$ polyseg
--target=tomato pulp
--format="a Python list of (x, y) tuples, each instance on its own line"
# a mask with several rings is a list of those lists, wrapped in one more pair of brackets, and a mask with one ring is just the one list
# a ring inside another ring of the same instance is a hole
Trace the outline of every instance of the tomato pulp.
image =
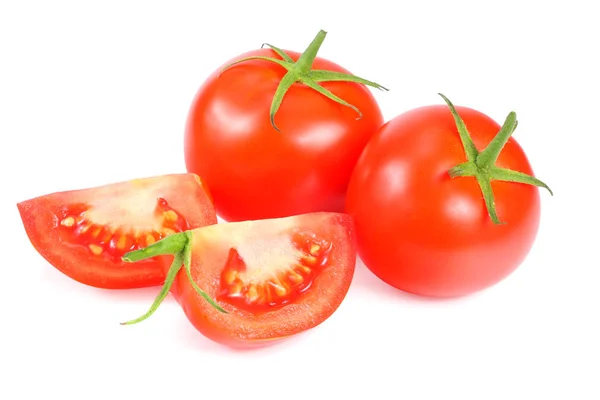
[[(211, 190), (218, 214), (227, 221), (236, 221), (282, 217), (318, 211), (343, 211), (346, 191), (351, 172), (360, 154), (370, 137), (383, 123), (383, 117), (374, 97), (363, 83), (341, 81), (319, 81), (320, 86), (358, 109), (362, 117), (353, 109), (337, 102), (301, 82), (294, 82), (288, 89), (272, 122), (270, 112), (275, 93), (289, 71), (277, 63), (262, 59), (253, 59), (225, 68), (232, 63), (250, 57), (273, 57), (281, 59), (273, 49), (260, 49), (243, 54), (229, 61), (215, 71), (198, 90), (189, 111), (185, 132), (185, 159), (187, 170), (201, 175)], [(348, 75), (347, 70), (328, 60), (316, 57), (306, 78), (325, 70)], [(297, 61), (301, 54), (291, 51), (284, 52), (293, 61)]]
[[(367, 267), (382, 280), (395, 287), (416, 294), (438, 297), (449, 297), (465, 295), (493, 285), (507, 276), (523, 261), (533, 245), (540, 219), (540, 201), (538, 188), (527, 184), (497, 180), (491, 180), (495, 210), (501, 223), (493, 223), (478, 181), (474, 176), (450, 177), (449, 170), (465, 162), (465, 151), (452, 114), (445, 105), (432, 105), (411, 110), (391, 120), (377, 132), (367, 146), (358, 163), (349, 185), (347, 211), (355, 219), (359, 254)], [(457, 113), (463, 120), (477, 150), (481, 151), (499, 134), (500, 125), (483, 113), (467, 107), (456, 107)], [(534, 172), (522, 148), (513, 138), (509, 138), (499, 154), (495, 165), (488, 168), (491, 175), (499, 168), (506, 168), (530, 175)], [(511, 129), (517, 126), (515, 119)]]
[(34, 247), (49, 263), (68, 276), (82, 283), (95, 287), (120, 289), (161, 285), (165, 279), (164, 268), (158, 260), (147, 260), (135, 266), (123, 262), (121, 258), (126, 252), (147, 246), (171, 234), (218, 222), (208, 193), (198, 176), (191, 174), (172, 174), (117, 183), (91, 188), (54, 193), (23, 201), (17, 205), (27, 234)]

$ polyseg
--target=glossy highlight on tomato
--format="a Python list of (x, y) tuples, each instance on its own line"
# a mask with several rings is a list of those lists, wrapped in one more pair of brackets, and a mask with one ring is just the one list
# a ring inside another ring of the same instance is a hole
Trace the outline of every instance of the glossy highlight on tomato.
[[(358, 162), (350, 182), (346, 210), (355, 220), (359, 254), (365, 265), (377, 276), (392, 286), (411, 293), (435, 297), (452, 297), (466, 295), (489, 287), (504, 279), (518, 267), (532, 248), (540, 221), (540, 199), (538, 186), (548, 187), (534, 178), (532, 168), (524, 151), (514, 138), (510, 137), (516, 126), (516, 115), (511, 113), (503, 127), (482, 112), (466, 107), (455, 108), (472, 139), (474, 149), (462, 142), (451, 110), (445, 105), (432, 105), (411, 110), (396, 117), (384, 125), (372, 138)], [(502, 147), (498, 141), (491, 144), (498, 135), (507, 139)], [(505, 178), (524, 180), (531, 184), (506, 181)], [(471, 153), (472, 162), (467, 162), (465, 148)], [(482, 151), (495, 146), (494, 152)]]
[(91, 188), (54, 193), (23, 201), (17, 204), (27, 235), (34, 247), (49, 263), (71, 278), (88, 285), (103, 288), (133, 288), (160, 285), (165, 280), (164, 269), (158, 260), (147, 260), (133, 267), (120, 259), (127, 252), (147, 246), (171, 234), (218, 222), (206, 188), (195, 174), (171, 174), (122, 182)]

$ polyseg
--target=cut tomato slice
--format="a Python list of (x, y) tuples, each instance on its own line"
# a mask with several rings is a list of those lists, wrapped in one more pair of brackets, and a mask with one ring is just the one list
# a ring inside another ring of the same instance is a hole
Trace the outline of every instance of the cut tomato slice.
[[(356, 250), (353, 221), (347, 214), (319, 212), (283, 218), (218, 224), (204, 227), (170, 237), (147, 248), (128, 254), (124, 257), (130, 261), (142, 260), (155, 255), (169, 253), (176, 255), (170, 271), (172, 282), (167, 278), (166, 288), (172, 284), (170, 290), (181, 306), (190, 322), (205, 336), (217, 342), (232, 346), (258, 344), (290, 336), (317, 326), (333, 314), (345, 297), (352, 281), (356, 260)], [(149, 316), (167, 294), (164, 289), (148, 314), (129, 323), (139, 322)], [(184, 271), (173, 272), (182, 268), (182, 260)]]
[(216, 213), (206, 187), (202, 183), (199, 177), (193, 174), (171, 174), (110, 184), (98, 187), (54, 193), (27, 200), (17, 204), (27, 234), (34, 247), (49, 263), (68, 276), (80, 282), (94, 287), (115, 289), (147, 287), (163, 284), (165, 277), (164, 267), (159, 259), (147, 260), (135, 265), (124, 263), (121, 258), (126, 252), (145, 247), (174, 233), (217, 223)]

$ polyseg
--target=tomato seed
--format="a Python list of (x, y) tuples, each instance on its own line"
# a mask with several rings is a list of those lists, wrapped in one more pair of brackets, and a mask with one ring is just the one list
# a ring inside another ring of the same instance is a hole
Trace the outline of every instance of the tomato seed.
[(93, 254), (97, 256), (101, 255), (103, 251), (103, 249), (101, 246), (93, 244), (90, 244), (88, 247)]
[(251, 285), (248, 289), (247, 293), (247, 297), (250, 302), (253, 302), (257, 300), (259, 296), (258, 297), (258, 292), (255, 286), (253, 285)]
[(288, 278), (291, 282), (295, 284), (299, 284), (303, 282), (304, 280), (303, 276), (299, 274), (294, 271), (290, 271)]
[(163, 215), (166, 221), (173, 222), (177, 221), (178, 217), (177, 213), (176, 212), (172, 210), (169, 210), (165, 212), (164, 211)]
[(237, 272), (234, 270), (229, 270), (225, 272), (224, 277), (225, 283), (229, 285), (233, 284), (233, 283), (237, 277)]
[(92, 234), (91, 234), (93, 238), (97, 238), (101, 232), (102, 231), (102, 227), (99, 227), (99, 226), (95, 228), (93, 232), (92, 230)]
[(317, 244), (312, 244), (310, 247), (310, 254), (314, 256), (316, 256), (318, 252), (321, 248), (322, 247)]
[(311, 273), (312, 272), (311, 268), (303, 265), (297, 265), (296, 267), (296, 271), (301, 273), (305, 275), (307, 275)]
[(276, 294), (281, 297), (286, 295), (288, 291), (282, 286), (277, 284), (271, 283), (272, 282), (268, 283), (274, 288)]
[(116, 248), (120, 250), (124, 250), (126, 245), (127, 239), (127, 237), (123, 235), (121, 235), (118, 240), (116, 244)]
[(307, 264), (312, 265), (316, 264), (317, 258), (311, 255), (304, 258), (304, 260)]
[(72, 227), (75, 223), (75, 219), (72, 217), (68, 217), (64, 219), (59, 223), (63, 226), (68, 227)]

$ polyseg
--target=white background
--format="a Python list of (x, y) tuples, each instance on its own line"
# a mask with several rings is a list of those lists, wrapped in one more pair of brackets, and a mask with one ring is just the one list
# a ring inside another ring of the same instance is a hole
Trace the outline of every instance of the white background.
[[(1, 1), (0, 12), (0, 157), (2, 180), (2, 264), (0, 299), (0, 399), (23, 399), (33, 395), (62, 399), (233, 398), (247, 399), (346, 398), (350, 395), (367, 399), (541, 399), (551, 395), (563, 399), (600, 399), (600, 331), (596, 323), (600, 314), (598, 163), (600, 95), (598, 49), (599, 29), (591, 1), (546, 2), (420, 1), (316, 1), (288, 2), (280, 1), (130, 2)], [(412, 108), (441, 101), (440, 91), (457, 104), (475, 107), (501, 122), (511, 109), (516, 111), (520, 121), (515, 137), (526, 150), (537, 175), (555, 190), (554, 198), (542, 191), (543, 211), (539, 236), (527, 260), (507, 280), (477, 295), (450, 301), (433, 301), (406, 295), (381, 283), (360, 264), (345, 302), (329, 320), (311, 331), (261, 351), (236, 352), (210, 342), (195, 331), (171, 297), (152, 318), (136, 326), (122, 327), (118, 322), (138, 316), (150, 304), (156, 289), (113, 292), (85, 287), (63, 276), (37, 254), (26, 238), (15, 204), (19, 201), (47, 193), (184, 170), (182, 136), (188, 106), (202, 80), (225, 60), (267, 42), (301, 52), (321, 27), (329, 33), (319, 55), (335, 61), (355, 73), (391, 87), (390, 93), (375, 92), (386, 119)]]

